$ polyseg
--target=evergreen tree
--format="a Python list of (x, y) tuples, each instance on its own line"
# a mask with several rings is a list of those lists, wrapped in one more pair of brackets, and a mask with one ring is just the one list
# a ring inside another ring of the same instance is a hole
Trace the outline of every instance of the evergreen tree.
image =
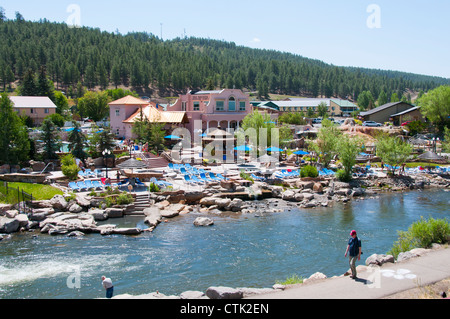
[(57, 132), (56, 127), (50, 117), (44, 118), (44, 120), (40, 128), (42, 132), (40, 135), (40, 140), (43, 140), (44, 159), (48, 159), (52, 160), (58, 158), (56, 152), (60, 151), (61, 145), (61, 138)]
[(36, 96), (38, 92), (37, 86), (35, 80), (35, 76), (34, 72), (30, 69), (25, 73), (20, 90), (21, 95), (24, 96)]
[(85, 162), (85, 161), (88, 156), (84, 149), (85, 149), (86, 145), (86, 138), (84, 134), (83, 134), (79, 123), (75, 121), (72, 121), (74, 129), (70, 132), (68, 136), (68, 140), (70, 143), (69, 149), (70, 149), (72, 155), (77, 158)]
[(27, 160), (30, 148), (30, 143), (28, 137), (28, 133), (25, 126), (14, 111), (13, 108), (13, 103), (9, 98), (7, 94), (3, 93), (0, 100), (0, 123), (2, 123), (0, 126), (0, 163), (5, 164), (18, 164), (19, 162)]

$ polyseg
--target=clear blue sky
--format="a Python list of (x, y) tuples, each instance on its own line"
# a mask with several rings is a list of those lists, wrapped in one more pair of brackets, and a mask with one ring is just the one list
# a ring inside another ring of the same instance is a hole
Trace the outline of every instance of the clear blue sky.
[[(277, 0), (229, 0), (225, 1), (207, 0), (184, 1), (180, 0), (129, 0), (125, 1), (109, 0), (53, 0), (2, 0), (0, 6), (4, 8), (7, 17), (13, 20), (16, 11), (20, 12), (26, 20), (36, 21), (46, 17), (49, 21), (67, 22), (73, 12), (67, 12), (69, 5), (74, 4), (79, 8), (81, 25), (112, 32), (118, 30), (123, 34), (133, 31), (144, 31), (160, 36), (162, 23), (163, 39), (171, 39), (183, 35), (185, 31), (187, 36), (202, 37), (230, 41), (249, 47), (271, 49), (293, 53), (341, 66), (354, 66), (411, 72), (450, 78), (450, 18), (450, 0), (396, 0), (392, 1), (380, 0)], [(374, 11), (372, 4), (377, 5)]]

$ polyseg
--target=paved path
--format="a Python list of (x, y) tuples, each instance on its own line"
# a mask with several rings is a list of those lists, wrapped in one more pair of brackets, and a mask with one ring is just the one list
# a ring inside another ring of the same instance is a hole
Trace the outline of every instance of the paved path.
[(432, 284), (450, 277), (450, 248), (431, 251), (420, 257), (416, 257), (402, 262), (385, 264), (381, 267), (377, 267), (374, 271), (370, 271), (369, 267), (367, 271), (358, 273), (359, 278), (355, 280), (348, 277), (343, 277), (331, 278), (317, 282), (307, 283), (295, 288), (287, 289), (283, 291), (252, 297), (258, 299), (376, 299), (385, 297), (396, 293), (415, 288)]

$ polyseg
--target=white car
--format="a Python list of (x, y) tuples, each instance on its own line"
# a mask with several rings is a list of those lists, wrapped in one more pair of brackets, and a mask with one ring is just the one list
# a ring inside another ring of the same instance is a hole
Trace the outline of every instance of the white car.
[(365, 121), (364, 123), (363, 121), (363, 126), (370, 127), (381, 127), (382, 125), (382, 124), (372, 121)]

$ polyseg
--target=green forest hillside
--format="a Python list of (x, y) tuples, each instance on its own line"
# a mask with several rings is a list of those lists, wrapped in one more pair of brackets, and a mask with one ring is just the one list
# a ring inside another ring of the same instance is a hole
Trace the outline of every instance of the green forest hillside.
[(184, 92), (188, 89), (241, 88), (259, 92), (263, 97), (271, 93), (315, 97), (319, 96), (347, 98), (356, 100), (359, 94), (364, 91), (370, 91), (376, 99), (382, 91), (388, 96), (396, 92), (400, 97), (408, 89), (414, 91), (427, 91), (443, 84), (450, 84), (450, 79), (399, 72), (358, 68), (339, 67), (297, 55), (270, 50), (253, 49), (236, 45), (230, 42), (196, 38), (187, 38), (164, 41), (151, 34), (143, 33), (132, 33), (125, 35), (106, 32), (91, 28), (71, 28), (63, 23), (52, 23), (45, 20), (34, 22), (22, 20), (0, 20), (0, 88), (6, 89), (14, 83), (21, 83), (27, 71), (38, 72), (41, 66), (45, 66), (48, 75), (58, 89), (64, 90), (69, 93), (76, 90), (80, 83), (90, 89), (114, 87), (127, 87), (147, 95), (169, 96)]

